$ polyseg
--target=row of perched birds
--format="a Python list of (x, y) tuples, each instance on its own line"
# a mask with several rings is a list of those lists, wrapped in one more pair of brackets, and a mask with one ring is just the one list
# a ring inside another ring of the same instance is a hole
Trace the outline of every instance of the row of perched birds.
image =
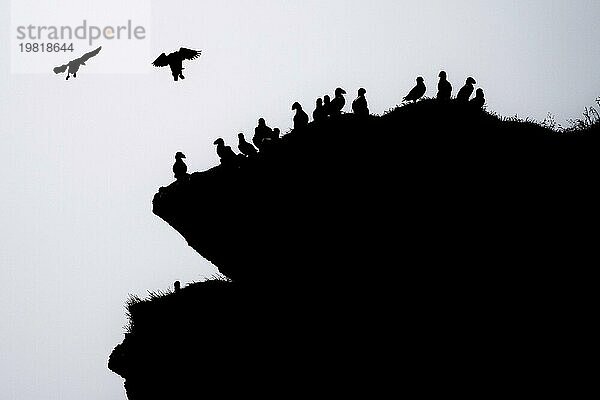
[[(281, 133), (279, 128), (272, 128), (267, 126), (264, 118), (260, 118), (254, 132), (251, 144), (247, 141), (243, 133), (238, 133), (238, 148), (241, 154), (236, 154), (229, 145), (228, 147), (222, 138), (218, 138), (215, 142), (217, 155), (218, 155), (222, 164), (227, 166), (236, 164), (240, 159), (240, 157), (253, 157), (279, 140)], [(326, 94), (323, 99), (319, 98), (316, 102), (316, 107), (313, 113), (313, 121), (319, 122), (341, 114), (346, 102), (344, 96), (345, 90), (341, 88), (336, 88), (333, 100)], [(292, 106), (292, 110), (296, 112), (293, 118), (294, 124), (294, 130), (300, 130), (308, 126), (309, 122), (309, 117), (297, 101)], [(369, 111), (367, 101), (365, 97), (366, 90), (362, 87), (358, 92), (358, 96), (352, 105), (354, 114), (361, 116), (369, 116)], [(185, 155), (179, 151), (175, 156), (176, 161), (173, 167), (173, 171), (176, 179), (181, 179), (187, 177), (187, 167), (184, 161)]]
[[(472, 77), (468, 77), (464, 86), (459, 91), (456, 97), (456, 101), (460, 103), (469, 103), (478, 108), (482, 108), (485, 104), (485, 99), (483, 89), (479, 88), (477, 90), (474, 98), (470, 99), (474, 91), (474, 86), (476, 82)], [(436, 98), (440, 101), (450, 101), (452, 93), (452, 86), (447, 77), (447, 73), (442, 70), (439, 74), (438, 92)], [(416, 78), (417, 84), (402, 101), (410, 101), (415, 102), (424, 96), (426, 91), (426, 86), (422, 77)]]
[[(279, 140), (281, 134), (279, 128), (271, 128), (267, 126), (264, 118), (259, 118), (251, 144), (246, 140), (243, 133), (238, 133), (238, 148), (241, 154), (236, 154), (231, 147), (226, 145), (221, 137), (214, 142), (216, 150), (222, 165), (235, 165), (241, 157), (253, 157)], [(316, 99), (316, 107), (312, 114), (314, 122), (318, 123), (340, 115), (346, 103), (344, 96), (346, 92), (341, 88), (336, 88), (333, 100), (329, 95)], [(470, 76), (457, 94), (456, 101), (462, 103), (468, 103), (477, 108), (482, 108), (486, 102), (482, 88), (477, 89), (475, 98), (471, 99), (476, 81)], [(441, 71), (439, 77), (437, 101), (451, 101), (452, 85), (447, 79), (446, 71)], [(361, 117), (369, 116), (368, 104), (365, 96), (366, 90), (361, 87), (358, 91), (358, 97), (352, 102), (352, 109), (354, 114)], [(291, 106), (295, 114), (293, 118), (295, 131), (304, 129), (309, 123), (309, 117), (300, 104), (296, 102)], [(426, 89), (423, 78), (418, 76), (416, 85), (402, 100), (415, 102), (424, 96)], [(187, 177), (187, 166), (182, 160), (186, 156), (179, 151), (175, 156), (176, 161), (173, 167), (174, 177), (178, 180)]]

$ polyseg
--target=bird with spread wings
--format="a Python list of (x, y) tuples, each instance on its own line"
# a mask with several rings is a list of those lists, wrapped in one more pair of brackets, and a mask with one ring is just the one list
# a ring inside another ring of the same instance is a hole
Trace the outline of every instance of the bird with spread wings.
[(178, 51), (176, 51), (167, 55), (163, 53), (151, 64), (156, 67), (161, 67), (170, 66), (171, 71), (174, 79), (176, 82), (180, 78), (185, 79), (182, 73), (183, 68), (182, 65), (183, 60), (193, 60), (197, 58), (201, 55), (201, 51), (193, 50), (181, 47)]
[(99, 53), (102, 48), (101, 46), (94, 50), (85, 54), (81, 57), (77, 59), (73, 60), (66, 64), (53, 69), (54, 73), (57, 74), (63, 73), (67, 70), (67, 75), (66, 80), (69, 80), (71, 73), (75, 79), (77, 77), (77, 73), (81, 65), (86, 65), (85, 62)]

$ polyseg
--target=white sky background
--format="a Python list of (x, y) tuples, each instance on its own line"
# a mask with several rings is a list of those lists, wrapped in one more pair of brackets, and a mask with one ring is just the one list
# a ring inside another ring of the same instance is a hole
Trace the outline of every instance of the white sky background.
[[(429, 96), (434, 96), (438, 71), (445, 68), (456, 92), (470, 74), (485, 91), (489, 108), (501, 114), (543, 119), (549, 111), (561, 122), (578, 116), (600, 93), (600, 4), (597, 0), (533, 1), (348, 1), (156, 1), (152, 2), (151, 47), (153, 53), (145, 74), (100, 74), (101, 54), (80, 70), (77, 80), (65, 82), (64, 76), (11, 74), (10, 59), (9, 1), (1, 0), (0, 61), (0, 321), (0, 398), (34, 400), (124, 399), (122, 380), (106, 368), (111, 349), (122, 340), (125, 301), (129, 293), (144, 295), (147, 290), (166, 289), (177, 279), (187, 283), (217, 271), (186, 245), (180, 235), (151, 212), (151, 198), (160, 186), (171, 183), (174, 152), (184, 151), (190, 171), (204, 170), (218, 163), (212, 142), (220, 136), (233, 145), (240, 130), (250, 135), (260, 115), (284, 132), (291, 126), (291, 104), (297, 100), (311, 113), (315, 99), (341, 86), (347, 90), (350, 103), (359, 87), (365, 87), (372, 112), (381, 113), (395, 105), (411, 89), (418, 74), (425, 78)], [(156, 70), (150, 64), (154, 57), (183, 46), (204, 50), (201, 59), (186, 64), (184, 82), (174, 83), (168, 69)]]

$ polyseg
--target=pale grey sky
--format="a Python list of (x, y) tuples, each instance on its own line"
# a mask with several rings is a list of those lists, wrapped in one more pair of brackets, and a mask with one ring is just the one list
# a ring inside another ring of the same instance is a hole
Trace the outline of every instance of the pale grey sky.
[[(501, 114), (543, 119), (550, 111), (561, 121), (579, 115), (600, 93), (600, 4), (597, 0), (441, 1), (356, 0), (302, 1), (153, 1), (149, 27), (151, 57), (140, 74), (102, 74), (102, 68), (114, 67), (110, 42), (99, 43), (105, 50), (71, 82), (53, 74), (12, 74), (9, 61), (16, 50), (10, 40), (10, 1), (0, 1), (1, 40), (0, 89), (0, 285), (0, 397), (12, 400), (100, 400), (125, 398), (121, 378), (107, 370), (107, 359), (113, 347), (122, 340), (125, 301), (129, 293), (144, 295), (146, 290), (165, 289), (178, 279), (185, 283), (216, 273), (214, 268), (195, 253), (175, 231), (151, 213), (151, 200), (158, 187), (171, 183), (174, 152), (184, 151), (190, 171), (206, 169), (218, 163), (212, 143), (217, 136), (233, 144), (239, 131), (250, 135), (260, 115), (285, 132), (291, 125), (291, 103), (298, 101), (311, 111), (315, 100), (341, 86), (354, 98), (358, 87), (365, 87), (372, 112), (381, 113), (399, 103), (419, 74), (425, 78), (429, 96), (434, 96), (438, 70), (445, 69), (456, 91), (471, 74), (485, 91), (489, 108)], [(182, 45), (203, 50), (201, 59), (186, 64), (186, 81), (173, 83), (168, 70), (155, 70), (149, 63), (163, 51), (174, 51)], [(37, 55), (34, 62), (48, 62), (44, 55)]]

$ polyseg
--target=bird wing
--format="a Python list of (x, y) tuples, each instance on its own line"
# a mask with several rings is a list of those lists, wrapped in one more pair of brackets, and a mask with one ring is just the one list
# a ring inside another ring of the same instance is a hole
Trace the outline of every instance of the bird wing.
[(165, 53), (162, 53), (152, 64), (153, 66), (158, 67), (164, 67), (168, 65), (169, 63), (168, 57), (167, 57)]
[(87, 53), (80, 57), (79, 60), (82, 63), (84, 63), (89, 59), (95, 56), (99, 53), (102, 48), (101, 46), (95, 50)]
[(468, 92), (468, 88), (465, 86), (463, 86), (459, 91), (457, 95), (457, 99), (458, 97), (459, 99), (464, 97), (468, 99), (470, 96)]
[(241, 152), (245, 154), (249, 154), (256, 153), (257, 151), (255, 147), (251, 144), (247, 142), (243, 142), (245, 143), (241, 143), (238, 147)]
[(236, 153), (234, 152), (230, 146), (226, 146), (225, 154), (229, 157), (236, 157)]
[(53, 68), (54, 73), (57, 74), (63, 73), (67, 70), (68, 66), (68, 64), (66, 64), (61, 66)]
[(417, 95), (418, 89), (419, 89), (418, 87), (414, 87), (408, 94), (404, 99), (405, 100), (413, 100)]
[(198, 51), (185, 48), (181, 47), (179, 51), (179, 54), (182, 60), (193, 60), (197, 58), (201, 55), (201, 51)]

